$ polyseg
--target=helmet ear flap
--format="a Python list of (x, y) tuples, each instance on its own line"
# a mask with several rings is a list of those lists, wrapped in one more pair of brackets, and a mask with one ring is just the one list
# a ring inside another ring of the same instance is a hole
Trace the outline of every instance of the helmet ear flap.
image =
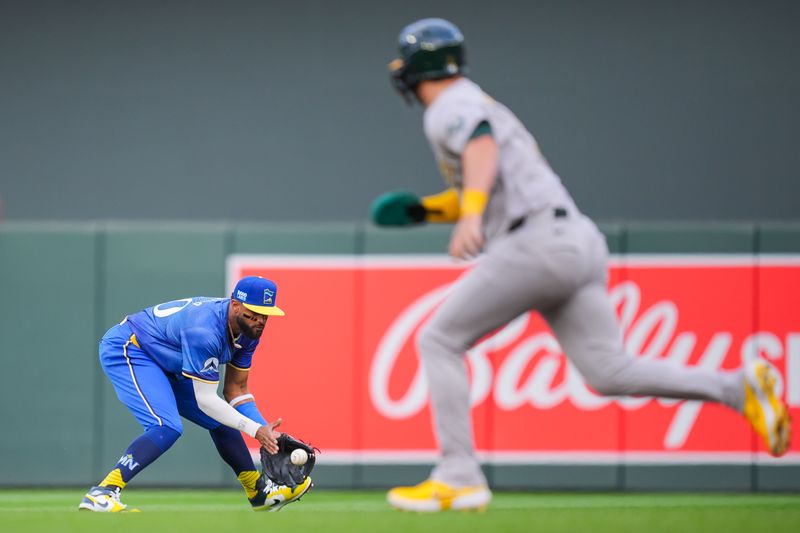
[(390, 62), (388, 66), (392, 84), (395, 89), (404, 99), (409, 105), (413, 105), (413, 88), (408, 79), (408, 66), (403, 59), (397, 58)]

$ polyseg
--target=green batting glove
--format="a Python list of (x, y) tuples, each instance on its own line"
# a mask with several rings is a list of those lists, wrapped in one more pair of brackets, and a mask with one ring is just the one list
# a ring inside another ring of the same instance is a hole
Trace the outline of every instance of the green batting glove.
[(422, 205), (419, 197), (411, 192), (398, 190), (384, 193), (374, 200), (371, 206), (371, 218), (376, 225), (383, 226), (403, 226), (417, 224), (425, 222), (426, 210)]

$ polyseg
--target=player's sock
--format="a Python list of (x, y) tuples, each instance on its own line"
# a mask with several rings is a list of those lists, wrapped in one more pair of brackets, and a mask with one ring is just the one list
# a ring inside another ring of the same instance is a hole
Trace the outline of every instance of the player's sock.
[(173, 445), (180, 435), (179, 431), (163, 426), (154, 426), (149, 429), (130, 444), (114, 468), (101, 482), (99, 486), (123, 489), (130, 480), (143, 469), (155, 460)]
[(257, 496), (259, 491), (264, 486), (258, 482), (261, 480), (261, 475), (258, 471), (252, 470), (254, 471), (246, 471), (240, 472), (237, 476), (247, 496), (248, 500), (251, 500)]
[(226, 426), (221, 426), (209, 432), (221, 458), (233, 469), (244, 489), (249, 500), (256, 496), (260, 487), (259, 483), (260, 475), (256, 468), (249, 451), (240, 432)]

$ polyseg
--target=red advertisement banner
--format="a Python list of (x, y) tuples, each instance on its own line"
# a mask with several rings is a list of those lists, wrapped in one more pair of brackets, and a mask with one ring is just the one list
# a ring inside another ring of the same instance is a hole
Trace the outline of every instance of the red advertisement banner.
[[(436, 447), (430, 419), (427, 387), (414, 346), (415, 333), (446, 295), (449, 287), (468, 267), (439, 256), (236, 256), (228, 259), (229, 286), (241, 276), (259, 274), (276, 281), (285, 318), (270, 319), (254, 361), (250, 384), (267, 418), (283, 417), (285, 430), (311, 441), (330, 458), (392, 462), (434, 457)], [(739, 414), (722, 406), (697, 402), (639, 398), (607, 398), (594, 393), (570, 364), (544, 321), (535, 313), (527, 313), (480, 341), (465, 355), (470, 375), (475, 437), (478, 449), (490, 461), (570, 460), (721, 461), (766, 460), (762, 445)], [(732, 370), (756, 356), (769, 360), (781, 377), (778, 385), (797, 420), (800, 405), (800, 257), (758, 258), (747, 256), (628, 256), (611, 262), (609, 292), (618, 313), (628, 351), (637, 357), (669, 359), (677, 364)], [(787, 461), (797, 461), (800, 449), (796, 438)]]

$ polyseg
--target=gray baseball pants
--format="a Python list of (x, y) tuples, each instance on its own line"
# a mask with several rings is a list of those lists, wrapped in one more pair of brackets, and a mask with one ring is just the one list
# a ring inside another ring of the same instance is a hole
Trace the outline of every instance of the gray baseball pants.
[(740, 411), (744, 400), (741, 373), (679, 366), (664, 360), (638, 360), (625, 352), (621, 331), (607, 292), (607, 249), (604, 237), (590, 219), (574, 212), (557, 219), (550, 209), (528, 217), (522, 226), (491, 241), (483, 258), (455, 284), (452, 291), (417, 336), (417, 347), (429, 385), (436, 435), (442, 456), (430, 477), (455, 486), (468, 486), (486, 483), (474, 451), (469, 399), (469, 388), (464, 353), (479, 339), (529, 310), (539, 311), (551, 327), (566, 355), (592, 388), (604, 395), (638, 395), (720, 402)]

